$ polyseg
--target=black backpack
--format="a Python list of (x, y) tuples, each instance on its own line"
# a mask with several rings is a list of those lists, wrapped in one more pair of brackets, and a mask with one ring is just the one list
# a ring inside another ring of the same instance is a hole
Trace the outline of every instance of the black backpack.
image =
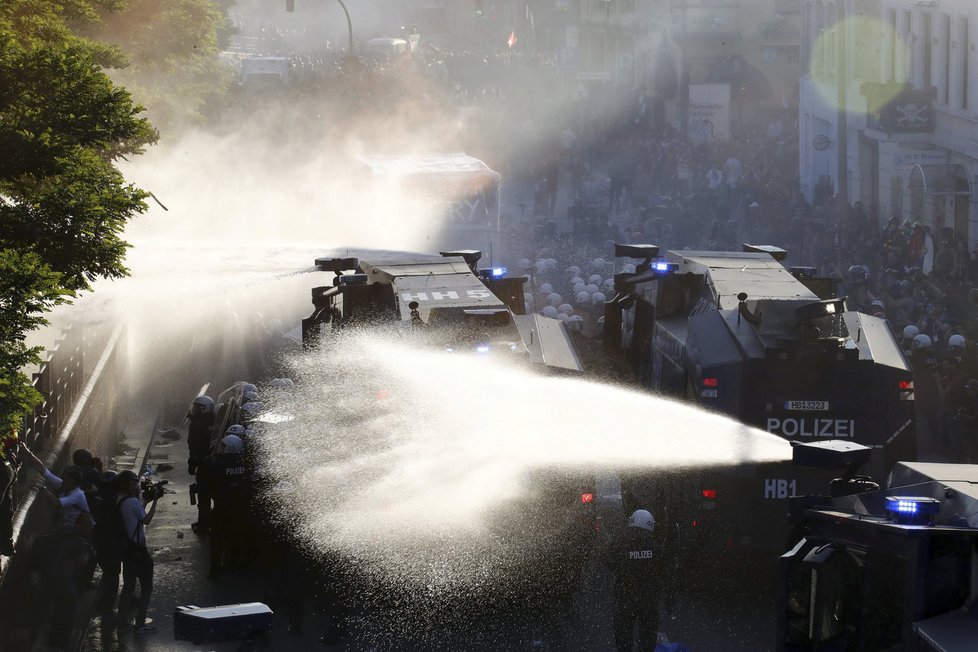
[(106, 493), (98, 492), (89, 495), (89, 507), (95, 523), (93, 530), (93, 541), (97, 552), (101, 559), (121, 559), (126, 549), (126, 543), (127, 539), (120, 508), (121, 502), (114, 493)]

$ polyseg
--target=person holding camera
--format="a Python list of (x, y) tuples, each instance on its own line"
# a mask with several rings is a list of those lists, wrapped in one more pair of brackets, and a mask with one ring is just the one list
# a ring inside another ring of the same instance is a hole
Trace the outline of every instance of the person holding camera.
[[(139, 477), (132, 470), (125, 470), (118, 473), (116, 478), (118, 495), (118, 505), (126, 539), (126, 545), (122, 566), (123, 583), (119, 603), (119, 631), (127, 630), (132, 624), (131, 617), (132, 603), (136, 582), (140, 585), (139, 599), (136, 603), (135, 631), (142, 634), (156, 632), (157, 628), (149, 624), (146, 618), (153, 586), (154, 564), (146, 544), (144, 526), (151, 522), (155, 513), (158, 499), (162, 496), (162, 487), (157, 488), (140, 498), (141, 489)], [(148, 512), (145, 505), (149, 505)]]

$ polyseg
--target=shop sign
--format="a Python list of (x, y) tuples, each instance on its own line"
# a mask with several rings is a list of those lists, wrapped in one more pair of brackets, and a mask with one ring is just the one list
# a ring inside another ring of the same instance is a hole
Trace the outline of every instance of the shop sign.
[(900, 149), (895, 152), (894, 161), (895, 167), (900, 168), (911, 168), (916, 165), (942, 165), (948, 163), (948, 151), (941, 149), (932, 148), (919, 150), (909, 149)]

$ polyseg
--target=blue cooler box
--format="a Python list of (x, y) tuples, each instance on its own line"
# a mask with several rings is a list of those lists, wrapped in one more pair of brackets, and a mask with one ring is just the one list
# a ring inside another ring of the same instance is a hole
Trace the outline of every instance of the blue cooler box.
[(230, 641), (242, 641), (271, 630), (273, 611), (263, 603), (252, 602), (239, 604), (209, 607), (185, 606), (178, 606), (174, 616), (174, 635), (176, 640), (185, 640), (197, 644)]

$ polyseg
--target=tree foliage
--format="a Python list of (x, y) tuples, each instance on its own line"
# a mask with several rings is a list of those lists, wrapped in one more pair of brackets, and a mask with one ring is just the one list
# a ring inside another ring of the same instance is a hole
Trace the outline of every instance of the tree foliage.
[(0, 423), (11, 424), (38, 399), (23, 373), (24, 366), (37, 361), (38, 351), (25, 345), (26, 334), (45, 323), (43, 312), (66, 300), (98, 277), (120, 277), (128, 273), (123, 261), (128, 245), (120, 238), (127, 222), (145, 209), (144, 192), (126, 183), (113, 162), (124, 156), (137, 154), (156, 139), (156, 132), (125, 90), (114, 85), (102, 68), (124, 63), (119, 49), (79, 36), (70, 26), (94, 20), (113, 7), (112, 0), (4, 0), (0, 8), (0, 190)]
[(203, 120), (210, 109), (220, 104), (232, 80), (232, 70), (219, 59), (219, 33), (227, 33), (228, 25), (221, 8), (211, 0), (124, 0), (122, 10), (105, 14), (102, 21), (87, 31), (94, 37), (116, 46), (126, 54), (130, 65), (113, 73), (113, 78), (126, 86), (148, 109), (153, 122), (162, 129), (168, 130)]

